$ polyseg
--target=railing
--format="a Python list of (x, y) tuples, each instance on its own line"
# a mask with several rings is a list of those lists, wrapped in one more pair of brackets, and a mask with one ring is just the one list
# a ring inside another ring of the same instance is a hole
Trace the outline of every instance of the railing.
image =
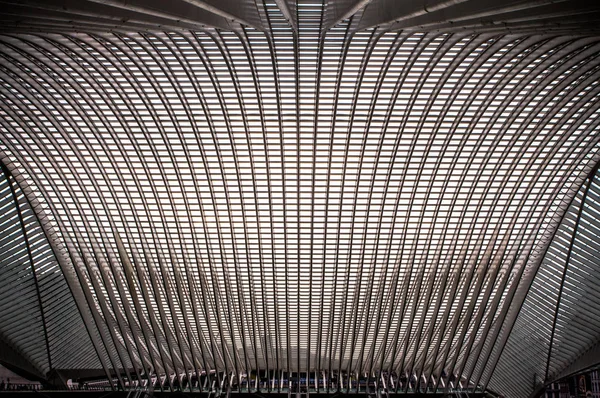
[[(292, 395), (327, 394), (337, 393), (346, 394), (363, 394), (383, 398), (398, 394), (430, 393), (437, 394), (444, 393), (456, 396), (466, 396), (470, 393), (481, 393), (482, 391), (471, 384), (467, 386), (443, 376), (439, 384), (433, 379), (428, 382), (424, 379), (419, 383), (416, 377), (398, 377), (394, 375), (382, 374), (378, 384), (375, 377), (370, 378), (364, 377), (357, 378), (345, 376), (343, 380), (336, 376), (329, 378), (299, 377), (280, 378), (276, 377), (270, 379), (253, 375), (240, 375), (240, 382), (220, 374), (212, 374), (208, 375), (204, 374), (199, 376), (192, 374), (161, 376), (154, 376), (122, 385), (115, 378), (112, 384), (120, 391), (129, 392), (128, 397), (138, 397), (154, 391), (165, 391), (207, 393), (212, 397), (228, 396), (246, 393), (275, 393)], [(29, 384), (0, 384), (0, 390), (25, 391), (54, 390), (71, 391), (112, 391), (113, 388), (108, 380), (82, 382), (71, 384), (67, 387), (55, 387), (33, 383)]]
[(0, 391), (37, 391), (42, 389), (42, 385), (41, 384), (31, 383), (22, 383), (24, 384), (16, 383), (6, 383), (2, 382), (0, 385)]

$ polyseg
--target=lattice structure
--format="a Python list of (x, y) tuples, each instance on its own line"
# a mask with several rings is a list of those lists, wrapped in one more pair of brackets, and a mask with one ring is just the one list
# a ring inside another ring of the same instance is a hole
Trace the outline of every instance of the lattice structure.
[[(568, 19), (562, 24), (476, 25), (461, 33), (446, 20), (424, 28), (414, 22), (426, 17), (386, 1), (361, 2), (245, 1), (238, 9), (232, 1), (175, 2), (150, 6), (116, 0), (61, 9), (27, 3), (14, 9), (20, 24), (6, 24), (0, 37), (0, 224), (0, 272), (5, 283), (0, 287), (0, 340), (27, 361), (28, 371), (43, 376), (52, 369), (102, 369), (120, 386), (141, 382), (149, 372), (160, 375), (213, 374), (223, 388), (261, 371), (268, 389), (280, 390), (291, 373), (304, 374), (306, 384), (337, 378), (336, 388), (364, 379), (395, 390), (485, 388), (523, 397), (539, 387), (531, 381), (548, 382), (585, 362), (600, 340), (598, 287), (598, 202), (600, 41), (580, 15), (593, 19), (596, 8), (543, 8)], [(445, 9), (448, 15), (469, 11), (460, 20), (473, 22), (482, 10), (468, 2)], [(377, 8), (395, 10), (394, 20), (378, 18)], [(494, 10), (489, 15), (516, 16), (516, 10)]]

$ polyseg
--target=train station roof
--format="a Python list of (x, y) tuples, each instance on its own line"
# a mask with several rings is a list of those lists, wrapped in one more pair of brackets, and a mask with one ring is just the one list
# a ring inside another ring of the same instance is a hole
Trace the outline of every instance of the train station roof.
[(587, 1), (477, 0), (450, 1), (344, 0), (128, 0), (1, 0), (0, 22), (0, 360), (42, 378), (56, 369), (99, 369), (118, 385), (137, 379), (144, 370), (166, 375), (213, 370), (236, 376), (256, 370), (362, 375), (412, 375), (427, 385), (448, 386), (442, 375), (451, 375), (465, 388), (487, 389), (512, 397), (533, 395), (545, 384), (596, 364), (600, 355), (600, 5)]

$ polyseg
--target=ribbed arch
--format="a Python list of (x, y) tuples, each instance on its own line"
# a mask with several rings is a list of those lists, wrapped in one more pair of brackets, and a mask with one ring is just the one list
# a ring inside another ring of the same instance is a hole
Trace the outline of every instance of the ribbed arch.
[[(282, 372), (319, 372), (340, 379), (338, 386), (363, 379), (398, 390), (489, 387), (500, 392), (512, 391), (506, 380), (524, 379), (518, 395), (529, 391), (528, 372), (510, 373), (514, 351), (547, 328), (554, 337), (529, 345), (532, 369), (549, 381), (571, 365), (584, 349), (562, 335), (578, 335), (566, 320), (576, 318), (569, 304), (583, 302), (594, 312), (593, 302), (562, 286), (580, 286), (594, 232), (579, 236), (572, 257), (579, 273), (545, 274), (549, 258), (565, 256), (565, 244), (558, 241), (571, 224), (590, 171), (599, 162), (600, 43), (595, 37), (485, 32), (473, 33), (390, 31), (390, 25), (356, 31), (370, 11), (357, 4), (331, 9), (328, 2), (259, 2), (256, 9), (235, 15), (202, 1), (204, 11), (253, 21), (231, 29), (11, 33), (0, 36), (0, 152), (23, 196), (24, 214), (47, 214), (47, 228), (27, 223), (30, 245), (7, 232), (10, 253), (45, 244), (46, 251), (61, 254), (53, 260), (49, 253), (34, 261), (53, 262), (72, 315), (46, 331), (51, 366), (33, 334), (14, 347), (31, 347), (31, 361), (41, 373), (58, 368), (102, 368), (119, 386), (144, 382), (149, 373), (174, 376), (181, 385), (185, 375), (208, 373), (208, 384), (224, 386), (260, 371), (270, 388), (283, 388)], [(87, 350), (63, 350), (71, 329), (87, 333)], [(588, 232), (596, 220), (590, 204), (582, 218)], [(593, 348), (595, 328), (580, 333)], [(355, 6), (362, 10), (350, 19), (336, 20)], [(0, 215), (17, 228), (9, 206)], [(544, 326), (534, 334), (528, 322)], [(555, 296), (555, 306), (539, 304)]]
[[(2, 359), (40, 378), (44, 378), (52, 368), (78, 368), (85, 364), (90, 367), (99, 367), (96, 353), (85, 328), (73, 297), (57, 259), (57, 253), (63, 254), (59, 246), (47, 238), (53, 234), (46, 217), (32, 198), (28, 187), (10, 167), (6, 158), (2, 158), (2, 173), (6, 197), (6, 207), (13, 201), (13, 211), (3, 210), (4, 220), (11, 228), (2, 228), (6, 232), (14, 231), (22, 236), (19, 240), (14, 233), (4, 235), (3, 240), (7, 246), (2, 249), (4, 264), (2, 268), (3, 277), (4, 315), (8, 317), (2, 323), (3, 342), (20, 353), (21, 358), (8, 357)], [(18, 285), (11, 279), (10, 275), (20, 275)], [(23, 367), (19, 361), (30, 361), (28, 366)], [(21, 261), (16, 261), (18, 255), (26, 255)]]
[[(544, 385), (554, 382), (558, 377), (567, 375), (558, 373), (573, 364), (572, 372), (583, 369), (590, 364), (578, 365), (577, 361), (583, 354), (597, 343), (597, 327), (594, 316), (585, 321), (581, 321), (581, 311), (597, 312), (594, 287), (596, 283), (595, 273), (590, 271), (598, 266), (595, 243), (596, 229), (590, 221), (594, 216), (598, 195), (598, 165), (589, 174), (570, 205), (546, 253), (533, 281), (498, 365), (499, 368), (490, 381), (492, 388), (505, 391), (511, 394), (523, 396), (531, 392), (529, 386), (521, 386), (506, 382), (518, 372), (525, 373), (534, 382), (537, 392)], [(506, 379), (496, 376), (504, 374), (509, 375)], [(516, 355), (517, 351), (526, 355)]]

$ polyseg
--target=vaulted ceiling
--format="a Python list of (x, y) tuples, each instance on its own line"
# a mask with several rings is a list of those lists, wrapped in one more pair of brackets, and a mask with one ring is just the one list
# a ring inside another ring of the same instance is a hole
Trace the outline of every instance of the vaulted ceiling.
[(53, 369), (102, 369), (123, 384), (141, 377), (144, 368), (167, 375), (214, 370), (237, 376), (255, 369), (364, 375), (381, 381), (381, 372), (410, 375), (446, 389), (450, 373), (465, 387), (491, 390), (511, 396), (534, 395), (544, 384), (597, 363), (600, 338), (600, 172), (600, 44), (597, 21), (600, 7), (579, 1), (294, 1), (288, 0), (28, 1), (0, 1), (0, 281), (0, 330), (1, 360), (44, 378)]

